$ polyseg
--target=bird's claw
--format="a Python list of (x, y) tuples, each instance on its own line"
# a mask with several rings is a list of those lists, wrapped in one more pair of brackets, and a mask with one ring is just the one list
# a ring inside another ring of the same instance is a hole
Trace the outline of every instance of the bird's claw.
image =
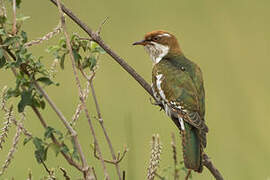
[(154, 102), (152, 99), (153, 98), (149, 98), (151, 104), (157, 106), (163, 105), (162, 104), (162, 103), (155, 100)]

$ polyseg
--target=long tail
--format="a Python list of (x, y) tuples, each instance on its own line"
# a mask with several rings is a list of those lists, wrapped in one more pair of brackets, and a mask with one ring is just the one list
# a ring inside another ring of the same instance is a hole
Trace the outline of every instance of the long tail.
[(186, 168), (191, 169), (197, 172), (202, 172), (203, 167), (202, 164), (202, 156), (203, 148), (201, 143), (200, 140), (198, 129), (185, 122), (184, 124), (185, 126), (185, 130), (181, 132), (182, 136), (183, 155), (184, 159), (184, 163)]

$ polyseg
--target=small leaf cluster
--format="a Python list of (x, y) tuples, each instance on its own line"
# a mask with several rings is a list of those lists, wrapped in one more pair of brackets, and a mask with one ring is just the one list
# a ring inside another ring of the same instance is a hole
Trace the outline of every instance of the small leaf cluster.
[[(48, 149), (52, 149), (55, 153), (56, 157), (60, 152), (67, 154), (73, 159), (79, 161), (80, 161), (80, 158), (78, 154), (77, 150), (73, 141), (72, 138), (67, 137), (69, 136), (64, 137), (62, 132), (53, 128), (53, 127), (48, 126), (45, 131), (44, 136), (43, 138), (35, 137), (29, 137), (25, 138), (23, 143), (25, 146), (28, 142), (32, 141), (32, 142), (34, 145), (35, 149), (34, 154), (36, 159), (38, 163), (42, 163), (46, 161), (47, 159), (47, 155)], [(65, 144), (64, 140), (68, 138), (69, 139), (70, 139), (72, 146), (72, 150)], [(50, 141), (51, 138), (57, 138), (60, 143), (61, 144), (56, 144)]]
[[(11, 69), (16, 72), (16, 86), (13, 88), (9, 88), (8, 93), (7, 91), (6, 99), (13, 97), (20, 97), (20, 101), (18, 104), (18, 111), (23, 113), (25, 106), (32, 106), (44, 109), (45, 107), (45, 102), (41, 94), (36, 90), (35, 86), (35, 82), (40, 82), (47, 86), (54, 84), (58, 84), (53, 82), (50, 78), (49, 73), (45, 66), (41, 63), (42, 57), (35, 57), (25, 46), (25, 44), (28, 40), (27, 33), (21, 29), (21, 22), (27, 19), (29, 17), (23, 17), (17, 18), (17, 28), (15, 33), (13, 32), (12, 27), (9, 22), (7, 18), (2, 14), (0, 17), (0, 69)], [(21, 1), (17, 1), (17, 6), (19, 6)]]
[[(105, 53), (105, 51), (95, 42), (91, 40), (83, 38), (80, 38), (77, 34), (73, 34), (70, 41), (72, 47), (72, 51), (75, 61), (77, 69), (78, 68), (84, 69), (89, 68), (91, 72), (92, 71), (96, 68), (98, 56)], [(48, 48), (47, 50), (48, 52), (53, 54), (55, 58), (60, 60), (60, 66), (63, 70), (64, 68), (65, 60), (69, 53), (69, 51), (67, 47), (67, 43), (65, 38), (61, 38), (58, 44), (59, 45), (54, 45)]]

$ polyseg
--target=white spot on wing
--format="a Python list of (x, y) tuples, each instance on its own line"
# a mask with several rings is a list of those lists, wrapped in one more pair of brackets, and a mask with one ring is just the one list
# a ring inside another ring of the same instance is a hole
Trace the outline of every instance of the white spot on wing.
[(163, 100), (167, 101), (166, 98), (165, 94), (164, 93), (164, 92), (161, 87), (162, 79), (163, 75), (161, 74), (159, 74), (155, 77), (157, 78), (156, 85), (158, 89), (160, 95)]
[(184, 131), (185, 130), (183, 118), (178, 115), (178, 120), (180, 124), (181, 129)]
[(163, 103), (164, 107), (165, 107), (165, 111), (168, 116), (171, 117), (171, 112), (170, 107), (166, 104)]

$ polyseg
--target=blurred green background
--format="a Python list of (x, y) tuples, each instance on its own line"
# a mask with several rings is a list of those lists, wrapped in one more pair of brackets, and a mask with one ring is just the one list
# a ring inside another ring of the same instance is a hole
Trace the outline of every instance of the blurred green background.
[[(132, 47), (132, 43), (142, 38), (146, 32), (159, 29), (167, 30), (176, 35), (186, 56), (201, 66), (204, 75), (206, 94), (206, 120), (209, 128), (207, 153), (226, 179), (235, 180), (270, 180), (270, 147), (269, 138), (270, 82), (269, 78), (270, 54), (270, 0), (232, 0), (222, 1), (208, 0), (200, 1), (190, 0), (168, 1), (139, 0), (135, 1), (75, 0), (77, 1), (63, 1), (73, 12), (92, 28), (96, 29), (106, 16), (110, 18), (101, 31), (103, 39), (150, 83), (152, 63), (143, 48)], [(129, 147), (129, 152), (121, 164), (121, 169), (126, 171), (127, 180), (138, 180), (145, 179), (150, 155), (150, 142), (152, 134), (159, 133), (163, 146), (163, 152), (161, 158), (161, 169), (173, 165), (171, 149), (171, 132), (178, 134), (177, 129), (169, 118), (157, 107), (150, 105), (149, 96), (109, 55), (102, 55), (99, 61), (99, 69), (95, 81), (95, 85), (105, 123), (115, 149), (122, 151), (125, 144)], [(24, 23), (24, 29), (28, 34), (30, 39), (35, 39), (52, 30), (59, 22), (58, 10), (48, 1), (27, 0), (23, 2), (18, 13), (32, 17)], [(60, 87), (50, 87), (46, 89), (51, 97), (70, 121), (78, 102), (78, 92), (75, 85), (75, 80), (71, 70), (70, 61), (66, 61), (66, 67), (63, 72), (58, 66), (58, 73), (55, 80), (60, 83)], [(47, 174), (42, 166), (37, 163), (33, 154), (34, 149), (32, 143), (22, 146), (23, 137), (22, 135), (18, 149), (8, 171), (0, 179), (26, 179), (29, 168), (33, 171), (34, 180)], [(93, 141), (84, 114), (78, 120), (76, 128), (90, 165), (95, 165), (100, 178), (102, 173), (100, 162), (94, 159), (90, 145)], [(67, 164), (61, 156), (55, 157), (54, 152), (50, 149), (47, 162), (48, 167), (65, 167), (74, 180), (82, 175)], [(30, 108), (27, 107), (25, 125), (35, 136), (43, 137), (44, 130)], [(43, 62), (49, 67), (53, 60), (52, 56), (45, 52), (46, 47), (58, 42), (59, 35), (51, 40), (31, 49), (36, 56), (44, 56)], [(42, 113), (49, 125), (60, 129), (64, 128), (49, 106)], [(1, 69), (0, 76), (0, 88), (6, 85), (14, 87), (15, 82), (11, 72)], [(94, 124), (104, 156), (110, 158), (109, 152), (99, 125), (95, 120)], [(9, 134), (9, 141), (4, 144), (4, 149), (0, 153), (0, 164), (4, 162), (15, 131), (13, 127)], [(214, 179), (206, 168), (202, 174), (194, 174), (193, 179), (207, 180)], [(77, 33), (86, 36), (75, 24), (68, 20), (68, 31)], [(91, 95), (88, 100), (88, 108), (92, 116), (96, 115)], [(116, 174), (114, 167), (108, 164), (109, 174)], [(178, 136), (178, 149), (181, 153), (181, 142)], [(57, 169), (57, 176), (62, 177), (61, 172)], [(1, 112), (1, 123), (5, 121)], [(181, 172), (182, 180), (185, 173)]]

